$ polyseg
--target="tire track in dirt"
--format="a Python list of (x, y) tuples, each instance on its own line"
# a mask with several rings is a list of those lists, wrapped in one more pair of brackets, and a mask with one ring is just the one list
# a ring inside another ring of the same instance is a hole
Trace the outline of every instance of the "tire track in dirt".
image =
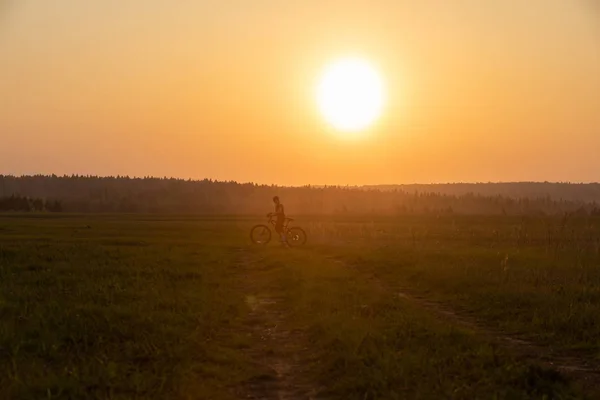
[[(355, 265), (347, 265), (363, 274), (381, 290), (392, 292), (398, 297), (430, 313), (438, 316), (455, 325), (466, 329), (476, 334), (484, 337), (510, 351), (514, 356), (560, 372), (577, 382), (589, 394), (600, 399), (600, 361), (589, 357), (569, 353), (538, 344), (526, 338), (492, 329), (485, 322), (470, 315), (466, 312), (457, 310), (412, 291), (409, 287), (400, 285), (392, 285), (372, 271), (366, 271)], [(334, 262), (341, 262), (339, 259)]]
[(540, 345), (517, 335), (512, 335), (494, 330), (488, 327), (481, 321), (471, 316), (453, 309), (444, 304), (429, 299), (411, 292), (409, 288), (400, 287), (395, 289), (397, 296), (429, 312), (437, 315), (456, 325), (463, 327), (477, 334), (488, 338), (504, 347), (518, 357), (534, 362), (563, 373), (581, 384), (584, 390), (600, 395), (600, 364), (593, 359), (564, 353), (548, 347)]
[(318, 391), (310, 380), (306, 363), (310, 353), (306, 333), (301, 330), (291, 330), (286, 327), (289, 323), (289, 316), (284, 304), (285, 297), (278, 292), (284, 289), (270, 286), (270, 281), (262, 275), (266, 269), (260, 265), (261, 259), (257, 259), (243, 249), (240, 249), (241, 259), (240, 265), (244, 275), (240, 289), (247, 293), (246, 302), (250, 310), (245, 320), (246, 334), (250, 337), (251, 347), (245, 350), (247, 355), (252, 361), (256, 370), (255, 376), (236, 391), (240, 398), (262, 400), (316, 400)]

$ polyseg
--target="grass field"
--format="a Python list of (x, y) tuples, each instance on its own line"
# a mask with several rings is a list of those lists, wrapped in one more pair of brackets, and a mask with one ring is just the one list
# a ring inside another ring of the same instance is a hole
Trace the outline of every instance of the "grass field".
[(250, 245), (248, 235), (251, 225), (262, 221), (245, 218), (201, 218), (197, 217), (36, 215), (0, 216), (0, 399), (311, 399), (598, 399), (600, 349), (600, 220), (588, 219), (492, 217), (410, 217), (392, 220), (359, 218), (299, 218), (296, 222), (306, 230), (309, 240), (303, 248), (286, 249), (274, 243), (262, 248)]

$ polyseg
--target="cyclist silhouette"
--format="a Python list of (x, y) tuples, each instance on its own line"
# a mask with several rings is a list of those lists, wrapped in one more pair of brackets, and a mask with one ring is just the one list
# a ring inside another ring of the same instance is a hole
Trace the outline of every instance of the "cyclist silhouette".
[(271, 212), (266, 215), (269, 219), (268, 224), (260, 224), (253, 226), (250, 232), (250, 238), (254, 244), (267, 244), (271, 239), (272, 232), (269, 227), (269, 225), (273, 225), (277, 233), (280, 237), (281, 244), (286, 247), (293, 247), (305, 245), (307, 238), (306, 232), (301, 227), (295, 226), (289, 227), (289, 224), (294, 220), (286, 217), (284, 207), (281, 203), (278, 196), (272, 198), (275, 205), (275, 213)]

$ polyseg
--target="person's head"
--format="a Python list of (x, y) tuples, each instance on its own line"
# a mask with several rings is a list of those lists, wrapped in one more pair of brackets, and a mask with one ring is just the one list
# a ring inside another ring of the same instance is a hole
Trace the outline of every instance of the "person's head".
[(280, 201), (278, 196), (274, 196), (273, 198), (273, 202), (277, 205), (281, 202)]

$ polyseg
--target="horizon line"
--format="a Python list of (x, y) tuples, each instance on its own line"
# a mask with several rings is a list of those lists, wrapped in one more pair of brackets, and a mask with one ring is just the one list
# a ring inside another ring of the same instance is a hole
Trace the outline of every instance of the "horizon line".
[(202, 178), (182, 177), (170, 176), (153, 176), (149, 175), (145, 176), (133, 175), (108, 175), (76, 174), (78, 173), (60, 175), (56, 174), (6, 174), (0, 173), (0, 178), (24, 178), (45, 177), (70, 178), (74, 177), (85, 178), (113, 179), (152, 180), (174, 180), (194, 182), (210, 181), (220, 183), (236, 183), (242, 185), (251, 184), (261, 186), (290, 187), (305, 187), (309, 186), (314, 187), (375, 187), (398, 186), (414, 186), (418, 185), (427, 186), (458, 185), (488, 185), (511, 184), (551, 184), (574, 185), (595, 185), (600, 184), (598, 181), (550, 181), (546, 180), (542, 181), (525, 180), (521, 181), (465, 181), (443, 182), (443, 181), (423, 183), (424, 182), (398, 183), (355, 184), (323, 183), (316, 184), (314, 183), (292, 185), (288, 184), (272, 183), (263, 183), (250, 181), (222, 180), (208, 177)]

